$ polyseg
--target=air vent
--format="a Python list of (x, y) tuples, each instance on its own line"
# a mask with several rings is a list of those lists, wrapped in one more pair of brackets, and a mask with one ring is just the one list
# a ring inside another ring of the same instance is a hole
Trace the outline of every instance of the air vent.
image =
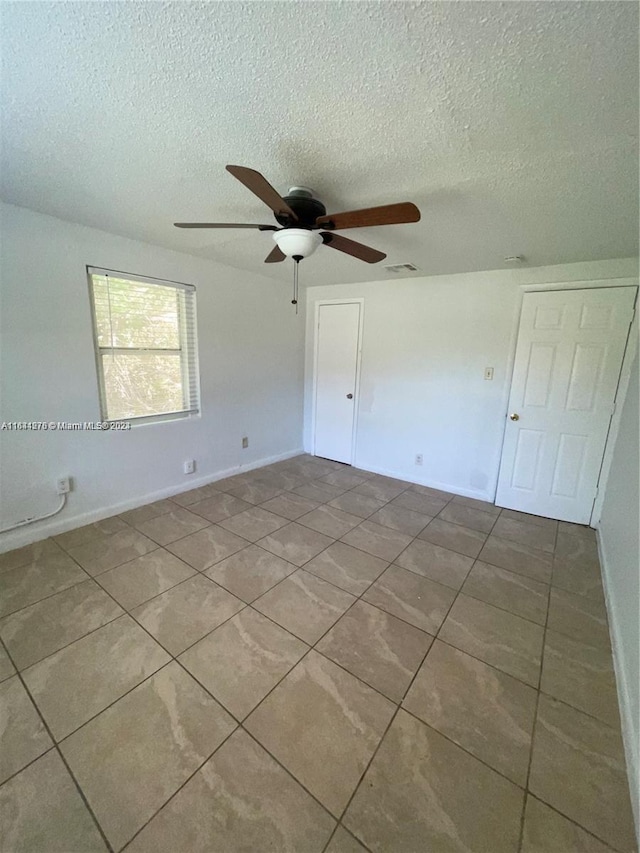
[(411, 263), (404, 263), (398, 264), (388, 265), (384, 267), (385, 271), (393, 275), (398, 275), (404, 273), (411, 272), (420, 271), (418, 267)]

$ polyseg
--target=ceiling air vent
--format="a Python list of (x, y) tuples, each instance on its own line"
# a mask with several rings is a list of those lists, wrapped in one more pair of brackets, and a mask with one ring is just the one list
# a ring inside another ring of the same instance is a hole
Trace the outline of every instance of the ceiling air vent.
[(396, 275), (404, 273), (411, 272), (420, 271), (418, 267), (411, 263), (403, 263), (397, 264), (388, 265), (384, 267), (385, 271), (391, 274)]

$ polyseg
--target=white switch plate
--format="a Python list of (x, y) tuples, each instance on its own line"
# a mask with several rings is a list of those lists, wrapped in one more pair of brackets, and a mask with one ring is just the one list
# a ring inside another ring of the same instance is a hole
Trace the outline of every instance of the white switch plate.
[(486, 367), (484, 371), (484, 379), (487, 380), (493, 380), (494, 374), (494, 368), (492, 367)]
[(415, 460), (415, 464), (418, 465), (422, 465), (423, 463), (423, 455), (421, 454), (416, 454)]
[(195, 460), (188, 460), (184, 462), (183, 469), (184, 474), (193, 474), (195, 470)]

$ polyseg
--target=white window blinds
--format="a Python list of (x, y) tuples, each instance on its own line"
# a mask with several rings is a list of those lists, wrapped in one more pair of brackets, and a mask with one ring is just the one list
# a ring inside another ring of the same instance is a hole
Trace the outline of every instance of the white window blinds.
[(199, 413), (199, 382), (197, 358), (195, 290), (193, 286), (89, 267), (88, 271), (93, 309), (94, 332), (102, 417), (109, 421), (121, 420), (154, 421), (193, 415)]

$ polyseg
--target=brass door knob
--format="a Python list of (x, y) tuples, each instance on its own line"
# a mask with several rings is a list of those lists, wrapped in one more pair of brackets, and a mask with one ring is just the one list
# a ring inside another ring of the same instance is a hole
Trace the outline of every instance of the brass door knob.
[(510, 415), (510, 419), (513, 421), (517, 421), (519, 420), (519, 416), (517, 413), (513, 413)]
[(353, 394), (351, 393), (349, 393), (345, 396), (347, 396), (347, 399), (353, 399)]

